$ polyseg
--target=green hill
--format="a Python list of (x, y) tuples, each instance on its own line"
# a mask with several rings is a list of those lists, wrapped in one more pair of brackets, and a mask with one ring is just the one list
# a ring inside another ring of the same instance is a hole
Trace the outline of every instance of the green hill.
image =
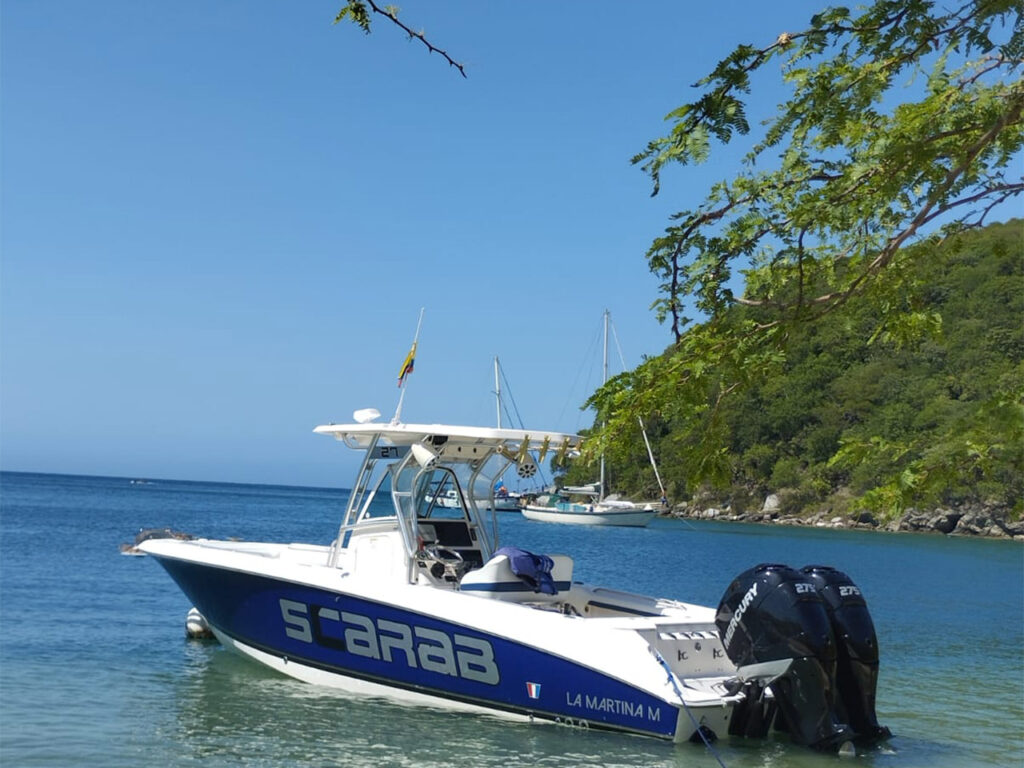
[[(901, 343), (878, 332), (872, 304), (852, 302), (844, 310), (795, 327), (788, 339), (785, 362), (778, 376), (756, 381), (718, 405), (715, 424), (653, 422), (648, 429), (673, 501), (698, 495), (737, 511), (759, 508), (767, 493), (777, 493), (787, 513), (830, 509), (837, 515), (868, 507), (884, 520), (907, 508), (986, 501), (1020, 518), (1024, 486), (1024, 220), (1015, 220), (966, 233), (928, 254), (919, 253), (906, 263), (918, 288), (914, 297), (902, 296), (928, 329), (912, 343)], [(651, 497), (658, 494), (639, 433), (635, 445), (619, 446), (611, 473), (614, 490)], [(695, 448), (702, 429), (720, 430), (721, 455), (712, 463)], [(590, 468), (575, 465), (566, 475), (569, 483), (589, 479)], [(756, 310), (734, 307), (739, 316)]]

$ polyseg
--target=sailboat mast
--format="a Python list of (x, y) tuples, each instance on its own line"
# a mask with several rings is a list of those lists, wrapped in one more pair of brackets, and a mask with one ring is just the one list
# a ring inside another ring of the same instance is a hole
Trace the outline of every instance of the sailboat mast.
[[(609, 312), (606, 308), (604, 312), (603, 323), (603, 372), (602, 385), (606, 384), (608, 377), (608, 342)], [(605, 494), (605, 458), (603, 452), (600, 460), (599, 501), (603, 501)]]
[(499, 374), (499, 361), (498, 356), (494, 356), (494, 363), (495, 390), (496, 398), (496, 412), (497, 416), (496, 423), (498, 429), (502, 428), (501, 419), (501, 394)]

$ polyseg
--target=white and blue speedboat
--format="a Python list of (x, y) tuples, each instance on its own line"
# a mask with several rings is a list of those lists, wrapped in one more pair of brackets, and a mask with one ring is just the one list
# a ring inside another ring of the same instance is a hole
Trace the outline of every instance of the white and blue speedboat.
[[(808, 600), (817, 594), (806, 576), (780, 578), (777, 570), (736, 580), (719, 610), (575, 582), (572, 557), (562, 554), (538, 555), (499, 545), (496, 514), (484, 512), (498, 476), (513, 468), (523, 477), (531, 477), (543, 455), (577, 451), (577, 436), (541, 431), (375, 422), (364, 422), (315, 428), (365, 454), (334, 541), (328, 545), (163, 538), (143, 541), (138, 548), (157, 559), (190, 599), (221, 643), (286, 675), (355, 692), (589, 728), (607, 729), (682, 741), (736, 732), (763, 736), (777, 708), (793, 732), (809, 733), (803, 742), (834, 747), (861, 732), (836, 723), (835, 685), (814, 675), (837, 664), (833, 634), (819, 662), (807, 660), (819, 641), (792, 642), (780, 658), (768, 658), (748, 648), (754, 620), (793, 628), (793, 608), (776, 607), (766, 619), (757, 606), (782, 593)], [(774, 683), (790, 679), (793, 667), (813, 668), (817, 698), (792, 704)], [(440, 505), (437, 488), (455, 491), (457, 506)], [(809, 724), (794, 726), (789, 717), (802, 711)], [(739, 649), (731, 660), (723, 636)], [(872, 723), (874, 687), (869, 673)]]

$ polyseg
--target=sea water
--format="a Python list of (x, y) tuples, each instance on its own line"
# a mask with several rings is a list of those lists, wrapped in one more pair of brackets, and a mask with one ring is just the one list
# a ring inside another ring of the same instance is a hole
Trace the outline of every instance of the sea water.
[(887, 745), (847, 761), (791, 745), (778, 735), (765, 740), (721, 739), (710, 753), (706, 747), (397, 704), (384, 699), (354, 697), (278, 675), (211, 642), (185, 640), (183, 623), (190, 604), (152, 558), (122, 556), (117, 549), (141, 528), (168, 526), (202, 536), (328, 543), (333, 537), (348, 493), (341, 490), (5, 473), (0, 476), (0, 766), (699, 766), (815, 768), (844, 764), (901, 768), (1017, 767), (1024, 761), (1024, 546), (1017, 542), (911, 535), (656, 520), (644, 529), (561, 526), (527, 521), (517, 514), (499, 513), (503, 542), (539, 552), (572, 554), (576, 579), (715, 606), (733, 577), (759, 562), (832, 565), (848, 573), (862, 589), (875, 622), (882, 656), (877, 715), (894, 733)]

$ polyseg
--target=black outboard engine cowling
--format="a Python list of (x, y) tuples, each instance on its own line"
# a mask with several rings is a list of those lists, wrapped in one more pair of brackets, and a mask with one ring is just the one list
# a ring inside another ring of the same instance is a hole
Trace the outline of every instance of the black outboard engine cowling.
[(838, 718), (851, 726), (861, 740), (874, 742), (891, 735), (889, 729), (879, 725), (875, 712), (876, 692), (879, 668), (879, 652), (875, 629), (862, 593), (847, 574), (830, 567), (814, 565), (805, 567), (800, 571), (811, 582), (822, 597), (833, 628), (837, 647), (836, 683), (837, 690), (836, 709)]
[(823, 750), (834, 750), (853, 738), (853, 731), (837, 719), (835, 706), (836, 642), (824, 601), (806, 575), (784, 565), (762, 564), (739, 575), (728, 588), (718, 608), (716, 621), (727, 655), (739, 667), (779, 660), (793, 659), (787, 670), (769, 682), (783, 726), (796, 742)]

